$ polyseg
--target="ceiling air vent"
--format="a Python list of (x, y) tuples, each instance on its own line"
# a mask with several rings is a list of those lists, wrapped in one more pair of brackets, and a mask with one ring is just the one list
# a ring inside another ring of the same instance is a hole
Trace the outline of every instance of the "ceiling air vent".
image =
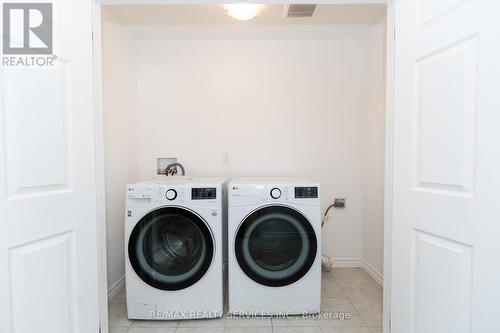
[(285, 11), (285, 17), (293, 18), (300, 17), (312, 17), (317, 6), (318, 5), (312, 4), (291, 4), (286, 6)]

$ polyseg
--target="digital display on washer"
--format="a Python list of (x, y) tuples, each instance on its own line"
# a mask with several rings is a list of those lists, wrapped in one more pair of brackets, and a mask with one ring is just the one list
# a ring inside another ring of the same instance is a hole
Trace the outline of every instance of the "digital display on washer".
[(295, 187), (295, 198), (303, 199), (304, 198), (318, 198), (318, 187)]
[(216, 188), (192, 188), (191, 195), (191, 199), (194, 200), (207, 200), (216, 199)]

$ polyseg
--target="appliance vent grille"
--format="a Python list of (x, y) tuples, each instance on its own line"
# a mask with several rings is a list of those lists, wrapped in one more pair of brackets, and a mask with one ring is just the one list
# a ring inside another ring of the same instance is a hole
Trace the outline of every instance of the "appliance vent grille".
[(312, 17), (316, 9), (317, 5), (313, 4), (291, 4), (287, 6), (286, 11), (286, 17), (294, 18), (299, 17)]

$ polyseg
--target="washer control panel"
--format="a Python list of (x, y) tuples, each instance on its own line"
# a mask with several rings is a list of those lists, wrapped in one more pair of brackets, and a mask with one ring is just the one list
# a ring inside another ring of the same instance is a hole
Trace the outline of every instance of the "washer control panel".
[(201, 208), (203, 207), (217, 209), (217, 214), (220, 215), (220, 208), (224, 197), (223, 180), (216, 178), (201, 178), (196, 182), (180, 177), (162, 177), (161, 179), (127, 185), (126, 192), (127, 204), (138, 205), (144, 207), (147, 205), (158, 206), (185, 206)]

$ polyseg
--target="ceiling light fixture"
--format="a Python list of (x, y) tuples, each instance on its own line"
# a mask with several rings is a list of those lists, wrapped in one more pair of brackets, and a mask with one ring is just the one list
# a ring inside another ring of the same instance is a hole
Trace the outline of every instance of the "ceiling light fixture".
[(239, 3), (223, 5), (227, 14), (234, 18), (238, 20), (245, 21), (252, 19), (258, 16), (264, 6), (265, 5), (259, 4), (254, 4), (246, 2), (239, 2)]

